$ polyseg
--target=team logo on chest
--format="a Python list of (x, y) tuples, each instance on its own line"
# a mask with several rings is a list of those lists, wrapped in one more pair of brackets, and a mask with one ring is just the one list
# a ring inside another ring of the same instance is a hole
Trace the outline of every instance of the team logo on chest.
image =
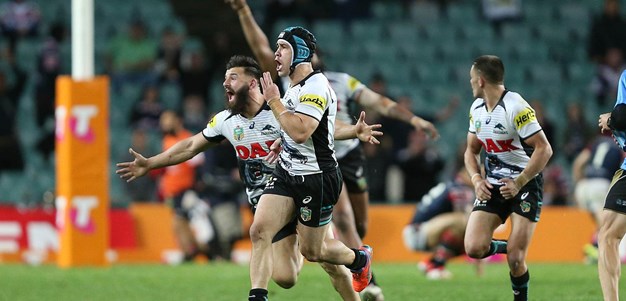
[(498, 123), (494, 126), (493, 133), (498, 134), (508, 134), (508, 131), (507, 131), (505, 126), (501, 123)]
[(261, 130), (261, 134), (264, 135), (276, 134), (278, 131), (278, 129), (273, 126), (269, 124), (266, 124)]
[(237, 126), (233, 131), (233, 138), (237, 141), (241, 141), (244, 137), (244, 129), (239, 126)]

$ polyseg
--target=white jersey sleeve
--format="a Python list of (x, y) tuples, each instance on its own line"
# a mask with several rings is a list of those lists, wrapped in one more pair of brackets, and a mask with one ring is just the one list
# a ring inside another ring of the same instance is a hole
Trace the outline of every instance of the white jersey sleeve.
[(225, 110), (220, 112), (211, 118), (206, 127), (202, 132), (203, 135), (208, 141), (218, 143), (225, 139), (224, 130), (224, 121), (232, 114)]
[(302, 86), (302, 88), (298, 96), (299, 102), (295, 108), (295, 112), (304, 114), (312, 117), (319, 121), (321, 120), (324, 113), (328, 107), (329, 103), (329, 95), (319, 93), (328, 89), (325, 87), (319, 87), (319, 82), (314, 82), (311, 84)]
[(533, 135), (541, 130), (541, 127), (538, 121), (534, 110), (523, 98), (519, 97), (519, 99), (513, 103), (513, 107), (510, 111), (513, 117), (513, 121), (515, 128), (517, 132), (521, 138), (523, 140)]
[(475, 120), (473, 114), (475, 107), (483, 103), (483, 99), (479, 98), (474, 101), (470, 107), (469, 116), (469, 127), (468, 132), (476, 134), (477, 132), (477, 127), (475, 122), (477, 121), (480, 122), (479, 118)]

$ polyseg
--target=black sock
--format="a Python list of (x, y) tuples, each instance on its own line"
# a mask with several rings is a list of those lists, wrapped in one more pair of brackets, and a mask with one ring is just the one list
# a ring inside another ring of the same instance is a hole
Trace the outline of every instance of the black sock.
[(490, 248), (488, 252), (483, 258), (484, 258), (497, 254), (506, 254), (507, 252), (507, 246), (508, 242), (505, 240), (492, 240), (490, 244)]
[(259, 288), (255, 288), (250, 290), (248, 300), (251, 301), (266, 301), (268, 300), (267, 293), (268, 295), (268, 291), (265, 289)]
[(515, 277), (510, 274), (510, 280), (511, 280), (514, 297), (514, 301), (528, 301), (528, 290), (530, 275), (528, 269), (524, 274), (518, 277)]
[(358, 271), (364, 267), (367, 263), (367, 256), (364, 252), (357, 249), (350, 248), (354, 251), (355, 255), (355, 258), (353, 262), (349, 265), (345, 265), (346, 267), (352, 271)]
[(446, 244), (442, 243), (441, 242), (435, 249), (433, 256), (430, 261), (433, 265), (435, 267), (444, 267), (448, 259), (453, 257), (457, 254), (456, 253), (453, 248), (452, 248)]
[(378, 285), (375, 279), (374, 273), (372, 273), (372, 277), (370, 283), (371, 284), (377, 286), (378, 286)]

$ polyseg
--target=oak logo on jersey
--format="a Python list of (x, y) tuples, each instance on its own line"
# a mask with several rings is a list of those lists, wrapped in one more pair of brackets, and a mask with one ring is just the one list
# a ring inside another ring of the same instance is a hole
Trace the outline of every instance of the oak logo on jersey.
[(237, 126), (233, 131), (233, 138), (237, 141), (241, 141), (244, 137), (244, 129), (239, 126)]
[(323, 111), (326, 107), (327, 101), (326, 99), (318, 95), (312, 94), (306, 94), (300, 97), (300, 101), (301, 103), (316, 107)]
[(533, 121), (536, 121), (536, 117), (535, 113), (533, 109), (529, 107), (527, 107), (517, 114), (514, 120), (515, 120), (515, 125), (517, 129), (519, 129), (524, 126)]
[(520, 149), (512, 144), (514, 140), (513, 139), (501, 140), (495, 140), (488, 138), (484, 140), (486, 141), (480, 141), (483, 146), (488, 153), (499, 153), (512, 151)]
[(498, 123), (494, 126), (493, 133), (498, 134), (508, 134), (508, 132), (505, 127), (500, 123)]
[(274, 141), (265, 141), (266, 149), (259, 143), (253, 143), (248, 147), (244, 145), (239, 145), (235, 146), (235, 149), (239, 158), (243, 160), (249, 159), (253, 159), (261, 157), (265, 157), (269, 154), (268, 150)]

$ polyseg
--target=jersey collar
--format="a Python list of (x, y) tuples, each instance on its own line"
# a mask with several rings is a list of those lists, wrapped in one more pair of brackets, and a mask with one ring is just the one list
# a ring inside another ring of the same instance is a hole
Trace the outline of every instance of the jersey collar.
[[(498, 105), (501, 106), (506, 110), (505, 104), (503, 100), (505, 96), (509, 91), (510, 90), (505, 89), (502, 94), (496, 106), (497, 107)], [(484, 106), (486, 111), (488, 109), (486, 105), (486, 101), (483, 97), (483, 103), (476, 107), (477, 108)], [(494, 109), (495, 111), (495, 106)]]
[(306, 77), (296, 84), (291, 87), (299, 85), (302, 86), (305, 84), (306, 80), (307, 80), (314, 75), (317, 74), (321, 73), (321, 71), (319, 70), (314, 70), (314, 71), (307, 75)]

